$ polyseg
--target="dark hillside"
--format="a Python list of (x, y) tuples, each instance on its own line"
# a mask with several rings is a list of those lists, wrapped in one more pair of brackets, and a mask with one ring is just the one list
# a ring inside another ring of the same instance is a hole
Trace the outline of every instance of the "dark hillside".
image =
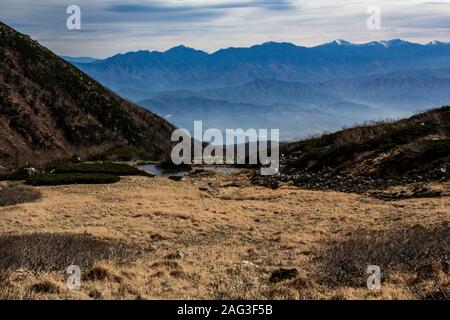
[(450, 178), (450, 107), (444, 107), (419, 114), (408, 119), (395, 122), (385, 122), (356, 127), (311, 139), (283, 145), (281, 149), (282, 158), (280, 176), (269, 178), (273, 184), (273, 180), (288, 181), (300, 186), (317, 189), (334, 189), (346, 191), (363, 191), (371, 188), (426, 181), (444, 181)]
[(43, 163), (53, 159), (69, 157), (73, 155), (90, 155), (102, 152), (116, 146), (127, 146), (142, 150), (156, 158), (164, 157), (170, 150), (170, 136), (174, 127), (160, 117), (121, 98), (76, 68), (30, 38), (17, 32), (4, 24), (0, 23), (0, 167), (9, 167)]

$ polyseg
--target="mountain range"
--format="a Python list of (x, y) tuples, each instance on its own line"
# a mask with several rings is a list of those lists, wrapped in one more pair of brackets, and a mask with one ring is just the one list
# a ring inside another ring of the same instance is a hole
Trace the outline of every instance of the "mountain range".
[[(151, 154), (155, 158), (166, 158), (171, 149), (170, 136), (175, 127), (161, 117), (120, 97), (32, 39), (0, 23), (0, 168), (26, 165), (79, 155), (95, 155), (120, 147), (130, 148)], [(236, 128), (243, 127), (281, 128), (285, 136), (294, 138), (300, 134), (338, 130), (337, 125), (349, 125), (358, 119), (374, 119), (389, 113), (411, 112), (415, 108), (426, 107), (450, 99), (450, 69), (437, 65), (432, 68), (420, 68), (349, 77), (319, 82), (298, 81), (266, 78), (226, 87), (194, 88), (147, 92), (147, 98), (139, 103), (161, 115), (171, 122), (189, 127), (190, 121), (204, 119), (207, 126)], [(343, 136), (354, 139), (353, 133), (358, 133), (357, 140), (362, 141), (377, 132), (376, 146), (383, 152), (392, 139), (406, 137), (405, 146), (417, 153), (417, 144), (422, 144), (422, 135), (434, 141), (448, 131), (448, 107), (390, 125), (383, 124), (370, 127), (359, 127), (313, 140), (304, 143), (314, 142), (307, 152), (327, 154), (328, 168), (336, 160), (330, 150), (336, 149), (339, 156), (351, 155), (356, 141), (342, 149)], [(444, 53), (434, 63), (444, 60), (446, 44), (415, 45), (403, 42), (391, 42), (372, 44), (375, 48), (383, 47), (387, 49), (397, 47), (409, 54), (413, 48), (441, 48), (438, 52)], [(181, 59), (180, 52), (191, 52), (185, 58), (195, 64), (199, 56), (208, 54), (185, 48), (177, 48), (169, 52), (167, 61)], [(342, 41), (322, 46), (336, 49), (359, 47)], [(295, 147), (291, 153), (293, 161), (305, 150)], [(359, 160), (366, 150), (358, 148), (354, 159)], [(327, 137), (333, 137), (332, 147), (327, 147)], [(93, 61), (87, 65), (98, 65), (101, 61)], [(303, 146), (303, 141), (289, 146)], [(320, 141), (318, 150), (314, 141)]]
[(281, 128), (282, 139), (293, 139), (324, 131), (332, 131), (366, 120), (391, 117), (402, 117), (432, 107), (448, 104), (450, 99), (450, 44), (434, 41), (427, 44), (417, 44), (397, 39), (355, 45), (342, 39), (314, 47), (303, 47), (288, 43), (270, 42), (246, 48), (226, 48), (210, 54), (203, 51), (181, 46), (163, 52), (151, 51), (141, 51), (119, 54), (103, 60), (96, 60), (88, 63), (72, 62), (82, 70), (123, 97), (132, 100), (164, 117), (178, 126), (190, 129), (194, 120), (203, 120), (206, 126), (223, 129), (229, 126), (247, 128)]
[(124, 100), (100, 84), (29, 37), (21, 34), (4, 24), (0, 24), (0, 169), (41, 164), (57, 159), (64, 159), (72, 156), (95, 155), (119, 147), (131, 147), (161, 158), (167, 157), (171, 149), (170, 137), (174, 127), (163, 119), (143, 108)]
[(145, 92), (151, 92), (165, 90), (214, 88), (240, 85), (259, 79), (275, 79), (287, 81), (318, 82), (386, 73), (403, 70), (422, 69), (434, 69), (449, 66), (450, 56), (450, 44), (435, 41), (425, 45), (417, 44), (399, 40), (353, 44), (340, 39), (333, 42), (309, 48), (287, 43), (270, 42), (246, 48), (229, 48), (220, 50), (211, 54), (183, 46), (175, 47), (164, 52), (150, 51), (139, 51), (115, 55), (109, 58), (88, 63), (77, 63), (81, 69), (114, 90), (122, 90), (137, 88)]
[(450, 70), (443, 68), (430, 70), (418, 70), (400, 71), (384, 74), (329, 81), (324, 83), (309, 83), (269, 79), (265, 80), (258, 80), (239, 86), (194, 91), (186, 90), (152, 93), (150, 98), (137, 103), (169, 119), (179, 126), (190, 129), (194, 120), (203, 120), (207, 126), (223, 129), (228, 127), (257, 128), (281, 128), (282, 139), (293, 140), (324, 131), (333, 131), (365, 121), (408, 116), (412, 113), (436, 106), (447, 104), (450, 100)]

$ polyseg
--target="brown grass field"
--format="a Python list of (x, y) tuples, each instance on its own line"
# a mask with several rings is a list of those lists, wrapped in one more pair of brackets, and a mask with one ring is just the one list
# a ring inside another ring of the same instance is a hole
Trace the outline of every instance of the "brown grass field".
[[(0, 298), (8, 299), (449, 299), (450, 199), (446, 192), (450, 189), (449, 183), (431, 186), (445, 191), (442, 197), (386, 201), (365, 195), (305, 190), (287, 185), (275, 190), (252, 185), (249, 181), (249, 172), (242, 170), (232, 174), (206, 173), (193, 175), (178, 182), (162, 177), (123, 177), (119, 183), (108, 185), (85, 185), (38, 187), (43, 197), (35, 202), (0, 207)], [(383, 276), (381, 290), (367, 290), (365, 267), (379, 263)], [(80, 265), (82, 273), (81, 290), (68, 290), (66, 286), (66, 268), (72, 263)], [(280, 268), (297, 269), (296, 273), (289, 278), (270, 281), (272, 273)]]

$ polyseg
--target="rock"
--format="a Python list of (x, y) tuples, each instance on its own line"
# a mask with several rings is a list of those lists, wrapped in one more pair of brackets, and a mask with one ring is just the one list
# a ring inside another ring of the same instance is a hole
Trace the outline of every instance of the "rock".
[(183, 251), (181, 250), (177, 250), (176, 253), (172, 253), (167, 255), (165, 258), (165, 259), (170, 260), (174, 260), (183, 259), (185, 255)]
[(450, 274), (450, 260), (448, 261), (443, 261), (442, 264), (442, 269), (445, 274)]
[(183, 251), (181, 250), (177, 250), (176, 255), (177, 258), (179, 259), (183, 259), (185, 255)]
[(269, 280), (269, 282), (273, 283), (277, 283), (282, 281), (292, 279), (298, 276), (298, 270), (294, 268), (290, 269), (280, 268), (280, 269), (273, 271)]
[(444, 261), (433, 261), (433, 262), (423, 265), (419, 266), (416, 270), (418, 278), (421, 279), (430, 279), (435, 276), (441, 271), (445, 272), (448, 267), (448, 262)]
[(256, 265), (253, 263), (253, 262), (245, 260), (243, 260), (242, 263), (243, 266), (247, 266), (252, 267)]
[(81, 158), (81, 157), (75, 155), (71, 158), (71, 162), (74, 163), (80, 163), (82, 159)]
[(154, 234), (150, 236), (151, 240), (156, 242), (157, 241), (165, 240), (166, 238), (166, 237), (160, 234)]
[(97, 299), (96, 300), (101, 298), (102, 294), (102, 293), (97, 290), (92, 290), (94, 291), (89, 292), (88, 296), (93, 299)]
[(36, 174), (38, 172), (37, 169), (36, 169), (32, 167), (28, 168), (25, 168), (25, 171), (26, 169), (28, 175), (30, 176)]
[(198, 273), (192, 272), (190, 273), (188, 273), (188, 278), (194, 281), (199, 281), (201, 277)]
[(173, 181), (180, 181), (184, 178), (181, 176), (169, 176), (168, 178)]

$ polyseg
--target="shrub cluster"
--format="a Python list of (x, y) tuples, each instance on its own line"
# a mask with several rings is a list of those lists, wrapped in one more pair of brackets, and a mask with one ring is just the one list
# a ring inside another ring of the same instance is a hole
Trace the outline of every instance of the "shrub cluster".
[(27, 170), (21, 169), (12, 173), (0, 175), (0, 181), (20, 181), (25, 180), (26, 184), (35, 186), (46, 185), (58, 185), (81, 184), (105, 184), (118, 182), (121, 176), (141, 176), (154, 177), (151, 174), (138, 169), (135, 167), (123, 164), (107, 162), (101, 163), (86, 163), (58, 162), (47, 167), (44, 173), (34, 174), (30, 175)]
[(83, 184), (109, 184), (114, 183), (120, 181), (120, 177), (115, 175), (99, 173), (48, 173), (44, 174), (40, 174), (28, 177), (25, 181), (26, 184), (36, 186), (53, 186), (60, 185)]
[(369, 265), (376, 265), (380, 267), (384, 276), (397, 272), (411, 275), (416, 274), (419, 270), (437, 263), (448, 267), (450, 255), (450, 226), (445, 224), (432, 228), (426, 228), (421, 226), (389, 231), (369, 231), (360, 230), (353, 233), (345, 239), (326, 243), (316, 258), (319, 263), (319, 277), (328, 284), (364, 286), (367, 278), (366, 269)]
[(42, 272), (59, 271), (64, 272), (69, 265), (76, 265), (82, 268), (91, 268), (96, 262), (105, 260), (109, 261), (113, 261), (119, 264), (126, 264), (135, 260), (141, 254), (141, 250), (137, 247), (113, 240), (105, 240), (96, 238), (89, 234), (55, 233), (33, 233), (20, 235), (14, 234), (0, 234), (0, 274), (6, 274), (10, 271), (21, 269), (25, 269), (33, 272), (37, 274)]
[(10, 183), (2, 186), (0, 186), (0, 207), (35, 201), (41, 199), (42, 195), (40, 191), (28, 186)]
[(59, 163), (49, 166), (48, 171), (55, 173), (63, 173), (68, 174), (68, 173), (91, 174), (107, 174), (121, 176), (151, 176), (150, 174), (138, 169), (135, 167), (126, 164), (114, 163), (110, 162), (96, 163), (80, 163), (65, 162)]

